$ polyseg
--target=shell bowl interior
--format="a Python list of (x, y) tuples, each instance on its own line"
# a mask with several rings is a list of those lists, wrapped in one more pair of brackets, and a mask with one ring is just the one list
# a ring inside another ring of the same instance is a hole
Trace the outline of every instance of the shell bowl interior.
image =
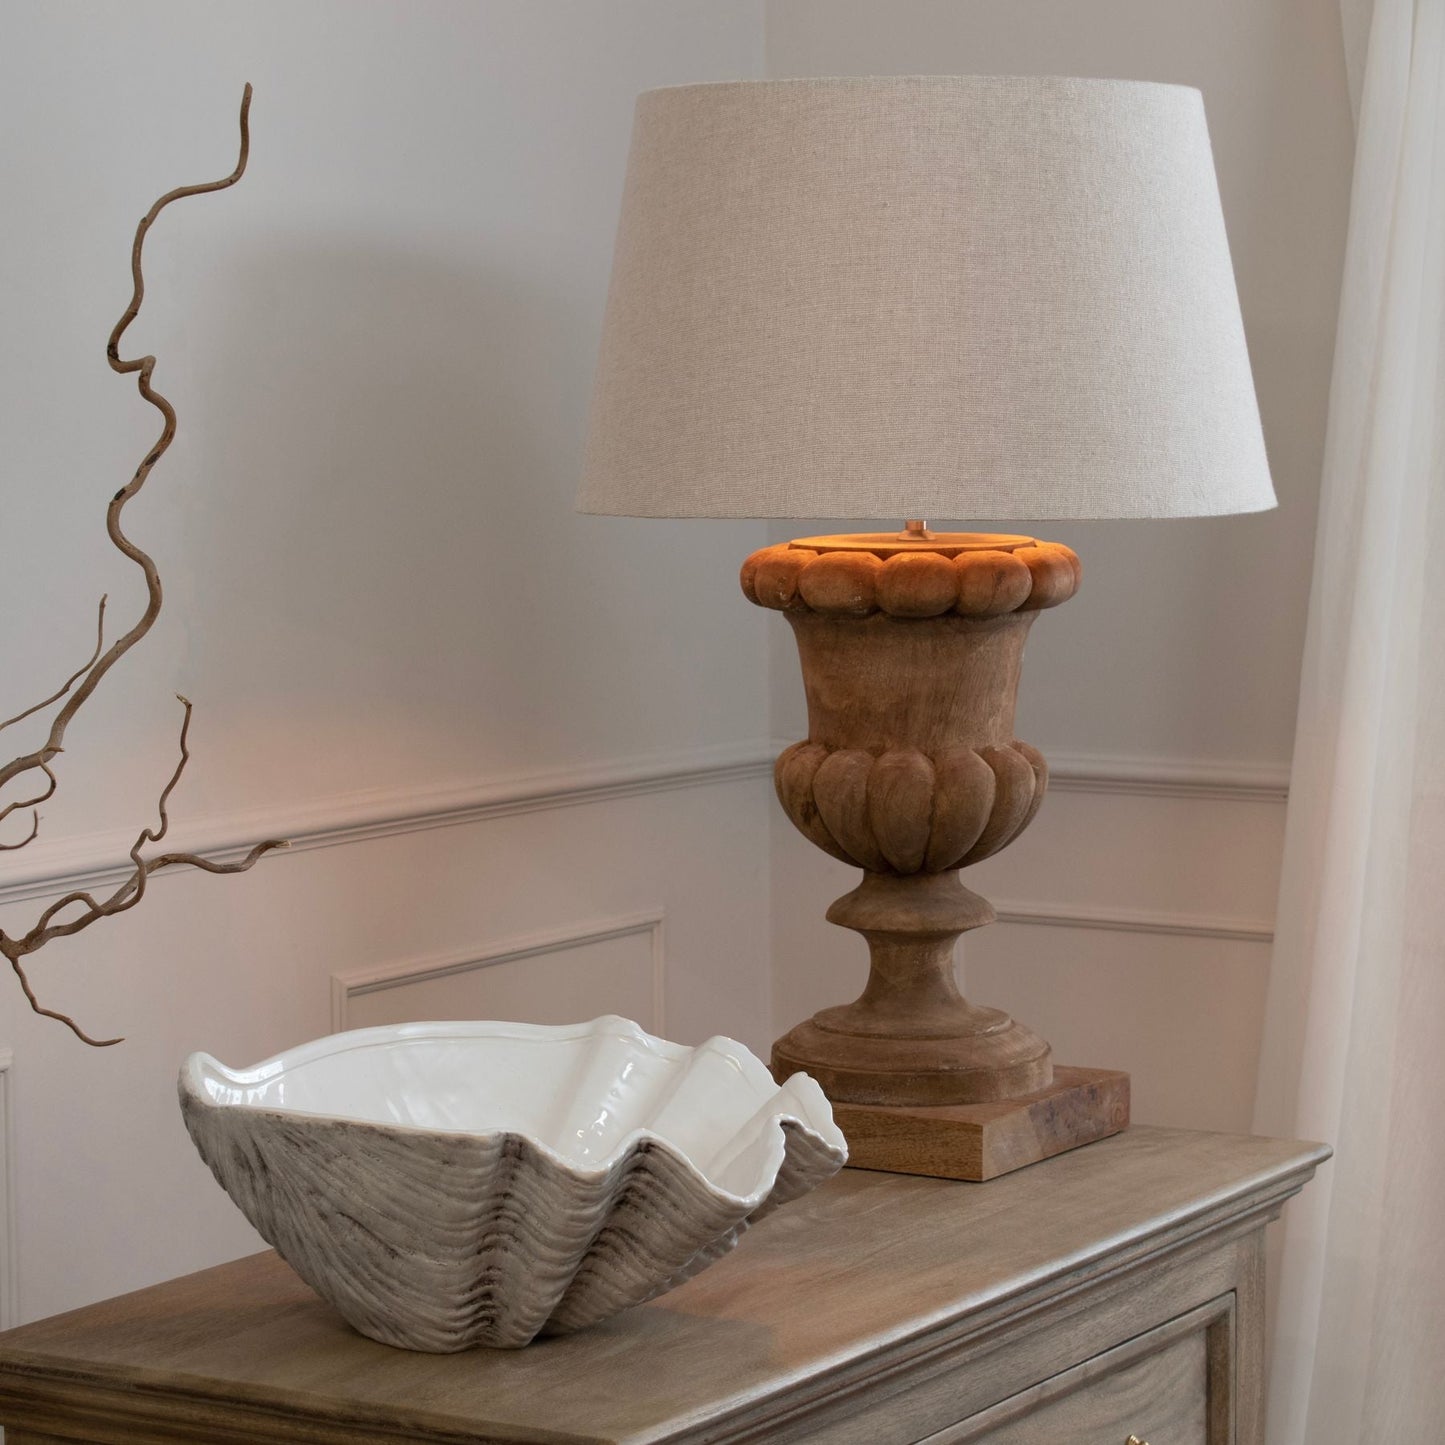
[(441, 1352), (483, 1345), (510, 1347), (593, 1323), (679, 1284), (728, 1251), (754, 1219), (819, 1184), (843, 1165), (847, 1150), (822, 1091), (804, 1074), (777, 1085), (762, 1062), (736, 1041), (717, 1037), (694, 1049), (656, 1039), (628, 1020), (609, 1017), (562, 1028), (488, 1021), (405, 1024), (328, 1036), (246, 1069), (229, 1069), (206, 1054), (193, 1054), (181, 1069), (180, 1097), (187, 1128), (211, 1171), (263, 1237), (360, 1332), (395, 1346)]

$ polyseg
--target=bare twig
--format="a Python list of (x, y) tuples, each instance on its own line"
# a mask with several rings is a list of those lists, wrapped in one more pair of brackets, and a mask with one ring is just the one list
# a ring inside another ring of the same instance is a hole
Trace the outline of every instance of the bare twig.
[[(141, 855), (145, 845), (163, 840), (169, 830), (168, 801), (189, 760), (188, 734), (193, 705), (183, 697), (184, 712), (179, 742), (180, 758), (158, 801), (159, 825), (142, 829), (128, 852), (135, 869), (101, 902), (88, 893), (76, 891), (49, 906), (29, 933), (13, 940), (0, 933), (0, 953), (24, 957), (55, 938), (70, 936), (88, 927), (99, 918), (112, 916), (135, 906), (143, 896), (149, 875), (163, 868), (183, 863), (217, 875), (247, 871), (266, 852), (290, 846), (285, 840), (269, 840), (255, 845), (241, 861), (224, 864), (182, 851), (145, 859)], [(76, 917), (58, 925), (52, 921), (63, 908), (82, 901), (86, 909)]]
[(47, 788), (40, 794), (30, 799), (17, 801), (0, 809), (0, 821), (4, 820), (14, 811), (21, 808), (32, 808), (32, 822), (29, 832), (24, 838), (12, 843), (0, 844), (0, 851), (17, 851), (27, 846), (38, 836), (40, 819), (37, 805), (45, 801), (55, 793), (57, 786), (57, 777), (47, 762), (40, 765), (49, 780)]
[[(67, 695), (74, 684), (94, 666), (101, 653), (104, 643), (104, 627), (107, 597), (103, 594), (98, 607), (97, 634), (95, 648), (86, 663), (72, 674), (55, 693), (43, 701), (0, 723), (0, 731), (39, 712)], [(45, 792), (32, 799), (13, 802), (0, 809), (0, 822), (19, 808), (34, 808), (54, 794), (57, 786), (57, 780), (46, 759), (35, 764), (47, 773), (50, 784)], [(36, 810), (32, 815), (31, 829), (25, 837), (17, 842), (0, 844), (0, 851), (16, 851), (25, 847), (38, 836), (40, 815)], [(51, 752), (51, 758), (64, 750), (58, 746)]]
[[(168, 400), (151, 386), (155, 356), (121, 359), (118, 345), (145, 298), (142, 259), (144, 238), (161, 211), (175, 200), (230, 187), (244, 174), (249, 151), (249, 110), (252, 88), (246, 84), (241, 104), (239, 156), (234, 170), (221, 180), (174, 189), (157, 200), (137, 227), (131, 254), (133, 297), (108, 339), (107, 356), (111, 368), (119, 374), (136, 373), (139, 395), (162, 414), (162, 430), (129, 482), (112, 497), (107, 512), (107, 533), (118, 550), (141, 569), (147, 590), (147, 605), (136, 623), (104, 652), (105, 598), (101, 600), (96, 648), (90, 660), (51, 697), (1, 724), (1, 730), (64, 698), (42, 746), (0, 767), (0, 788), (27, 772), (46, 773), (48, 788), (30, 799), (14, 801), (0, 810), (0, 822), (20, 808), (35, 808), (56, 792), (56, 775), (49, 764), (62, 750), (67, 726), (115, 663), (151, 630), (161, 607), (162, 589), (155, 562), (126, 536), (120, 524), (124, 507), (139, 491), (176, 434), (176, 413)], [(184, 712), (180, 734), (180, 757), (158, 800), (158, 826), (142, 829), (128, 853), (134, 870), (103, 900), (79, 889), (50, 904), (28, 932), (14, 937), (0, 929), (0, 952), (9, 962), (34, 1012), (65, 1024), (80, 1040), (97, 1047), (119, 1043), (121, 1039), (95, 1039), (69, 1016), (40, 1005), (22, 961), (54, 939), (79, 933), (101, 918), (110, 917), (134, 907), (145, 894), (148, 877), (161, 868), (184, 864), (217, 874), (245, 872), (268, 851), (289, 846), (279, 839), (258, 843), (239, 862), (219, 863), (188, 853), (170, 853), (146, 859), (141, 850), (165, 837), (169, 827), (168, 802), (190, 759), (188, 739), (192, 704), (182, 697)], [(23, 848), (38, 833), (39, 813), (35, 812), (29, 837), (0, 849)], [(79, 904), (82, 911), (63, 922), (56, 922), (61, 913)]]
[(90, 670), (100, 655), (104, 638), (104, 620), (108, 597), (103, 595), (100, 600), (97, 628), (97, 638), (95, 648), (87, 662), (67, 679), (59, 690), (43, 701), (0, 723), (0, 732), (5, 729), (46, 708), (66, 695), (77, 680)]
[(38, 835), (39, 827), (39, 815), (38, 811), (32, 814), (32, 824), (29, 833), (21, 840), (14, 842), (0, 844), (0, 851), (14, 851), (24, 848)]
[(13, 812), (24, 808), (33, 808), (49, 799), (55, 793), (57, 786), (57, 777), (46, 761), (37, 766), (47, 775), (48, 783), (44, 791), (32, 798), (14, 801), (0, 809), (0, 822)]
[(53, 903), (42, 913), (35, 927), (39, 929), (44, 927), (57, 915), (67, 907), (76, 902), (84, 902), (91, 910), (98, 910), (99, 906), (92, 895), (88, 891), (76, 890)]
[(11, 966), (33, 1011), (42, 1016), (53, 1019), (66, 1025), (81, 1041), (94, 1047), (106, 1047), (123, 1042), (123, 1037), (99, 1040), (87, 1033), (69, 1016), (41, 1005), (35, 994), (25, 969), (18, 958), (10, 957)]
[(107, 357), (112, 369), (121, 374), (138, 372), (138, 394), (161, 412), (164, 427), (127, 485), (114, 494), (107, 511), (107, 532), (115, 546), (142, 569), (149, 601), (140, 619), (85, 671), (80, 683), (53, 721), (47, 741), (39, 749), (0, 767), (0, 788), (22, 772), (38, 768), (59, 750), (69, 722), (117, 661), (149, 632), (160, 610), (162, 593), (159, 575), (153, 560), (125, 536), (120, 525), (123, 507), (142, 489), (153, 467), (169, 447), (175, 434), (176, 415), (169, 401), (150, 386), (156, 358), (151, 355), (125, 361), (117, 354), (121, 337), (139, 311), (144, 295), (142, 256), (145, 236), (161, 211), (174, 200), (230, 187), (243, 176), (249, 152), (249, 111), (252, 87), (245, 85), (240, 115), (240, 143), (238, 163), (229, 175), (218, 181), (174, 189), (157, 200), (138, 225), (130, 256), (134, 291), (131, 301), (112, 332), (107, 345)]

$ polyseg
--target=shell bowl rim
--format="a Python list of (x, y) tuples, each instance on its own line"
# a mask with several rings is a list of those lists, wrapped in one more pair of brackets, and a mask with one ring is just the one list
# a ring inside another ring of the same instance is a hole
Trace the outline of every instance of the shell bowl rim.
[[(666, 1152), (719, 1200), (754, 1209), (772, 1194), (787, 1154), (785, 1126), (790, 1123), (805, 1131), (843, 1166), (848, 1146), (820, 1084), (801, 1071), (778, 1084), (764, 1064), (746, 1045), (726, 1035), (714, 1035), (695, 1047), (663, 1039), (619, 1015), (605, 1015), (586, 1021), (556, 1026), (504, 1020), (437, 1020), (380, 1025), (329, 1034), (280, 1051), (252, 1065), (232, 1069), (204, 1050), (190, 1053), (181, 1066), (179, 1084), (183, 1098), (210, 1112), (237, 1111), (283, 1119), (336, 1123), (393, 1136), (414, 1136), (455, 1142), (519, 1138), (557, 1170), (580, 1182), (599, 1182), (646, 1144)], [(760, 1131), (772, 1129), (766, 1157), (761, 1161), (758, 1184), (744, 1195), (722, 1187), (676, 1142), (641, 1124), (618, 1137), (604, 1158), (590, 1167), (567, 1158), (528, 1130), (501, 1127), (478, 1130), (452, 1129), (241, 1101), (220, 1101), (211, 1097), (202, 1083), (208, 1074), (236, 1087), (271, 1081), (288, 1070), (347, 1052), (367, 1050), (395, 1042), (510, 1037), (562, 1044), (610, 1033), (628, 1039), (649, 1052), (677, 1063), (704, 1051), (727, 1055), (759, 1093), (757, 1119), (770, 1087), (777, 1107), (761, 1121)]]

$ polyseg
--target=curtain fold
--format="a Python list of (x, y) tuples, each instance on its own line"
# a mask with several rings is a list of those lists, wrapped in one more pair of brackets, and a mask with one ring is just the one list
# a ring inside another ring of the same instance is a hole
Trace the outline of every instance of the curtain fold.
[(1445, 0), (1375, 0), (1359, 108), (1355, 170), (1285, 849), (1256, 1114), (1259, 1132), (1319, 1138), (1336, 1145), (1336, 1158), (1287, 1212), (1278, 1285), (1267, 1439), (1270, 1445), (1418, 1445), (1445, 1440), (1445, 935)]

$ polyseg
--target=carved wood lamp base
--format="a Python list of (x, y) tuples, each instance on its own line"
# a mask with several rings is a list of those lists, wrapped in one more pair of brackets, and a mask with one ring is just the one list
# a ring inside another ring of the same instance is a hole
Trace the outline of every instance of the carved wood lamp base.
[(1028, 1095), (1049, 1087), (1053, 1074), (1049, 1044), (1001, 1010), (969, 1003), (958, 991), (953, 962), (954, 942), (962, 931), (995, 921), (994, 910), (985, 899), (963, 886), (956, 869), (934, 874), (893, 875), (867, 871), (859, 886), (829, 907), (828, 920), (863, 934), (871, 954), (870, 976), (863, 995), (853, 1003), (825, 1009), (786, 1033), (773, 1047), (771, 1065), (780, 1082), (801, 1069), (813, 1077), (833, 1102), (903, 1106), (986, 1103)]
[(809, 736), (780, 755), (774, 774), (780, 802), (795, 826), (820, 849), (863, 870), (863, 882), (829, 909), (828, 919), (863, 935), (872, 960), (867, 988), (854, 1003), (823, 1010), (776, 1042), (771, 1067), (780, 1081), (800, 1069), (813, 1076), (829, 1096), (857, 1167), (981, 1181), (1119, 1131), (1128, 1121), (1128, 1076), (1110, 1071), (1053, 1068), (1049, 1045), (1006, 1013), (967, 1002), (956, 987), (952, 954), (959, 934), (994, 920), (992, 906), (960, 884), (958, 870), (998, 852), (1025, 829), (1043, 800), (1048, 766), (1039, 751), (1012, 736), (1014, 707), (1025, 636), (1039, 611), (1069, 600), (1081, 577), (1078, 559), (1069, 548), (1020, 536), (928, 533), (924, 523), (909, 523), (905, 533), (810, 538), (757, 551), (742, 566), (741, 587), (752, 602), (784, 613), (796, 636), (808, 702)]

